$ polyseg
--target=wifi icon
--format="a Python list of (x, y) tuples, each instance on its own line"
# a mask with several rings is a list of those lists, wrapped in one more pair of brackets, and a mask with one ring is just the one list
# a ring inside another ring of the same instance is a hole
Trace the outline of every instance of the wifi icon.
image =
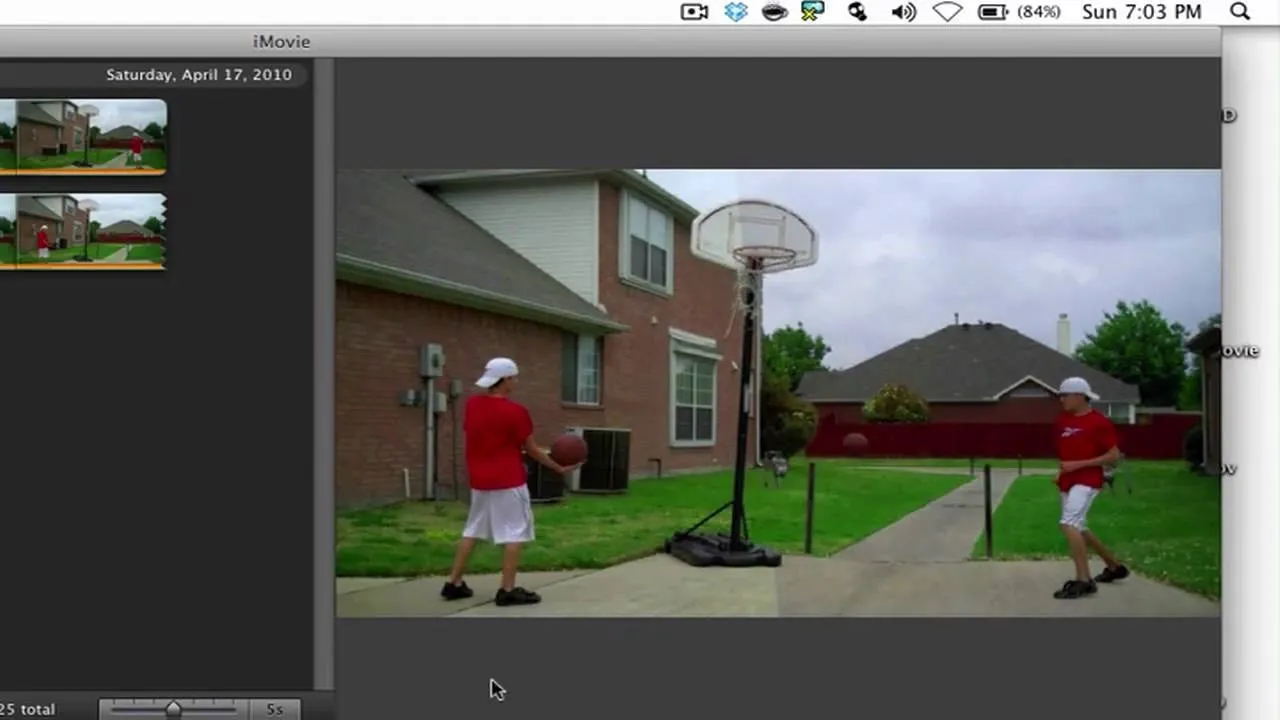
[(892, 15), (908, 23), (913, 22), (917, 15), (917, 8), (913, 3), (909, 2), (894, 8), (891, 12)]
[(963, 10), (963, 6), (958, 3), (948, 0), (946, 1), (937, 3), (932, 8), (937, 15), (945, 22), (949, 23)]

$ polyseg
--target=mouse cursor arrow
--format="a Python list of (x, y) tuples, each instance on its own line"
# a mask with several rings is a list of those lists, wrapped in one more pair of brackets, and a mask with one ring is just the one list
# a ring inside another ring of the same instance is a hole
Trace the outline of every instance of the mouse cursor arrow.
[(489, 698), (498, 702), (504, 702), (507, 691), (494, 679), (490, 677), (489, 682)]

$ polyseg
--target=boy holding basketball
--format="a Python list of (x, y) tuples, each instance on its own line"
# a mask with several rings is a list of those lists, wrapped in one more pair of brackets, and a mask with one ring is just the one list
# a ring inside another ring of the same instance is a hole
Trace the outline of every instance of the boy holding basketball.
[[(1086, 526), (1087, 511), (1104, 484), (1104, 468), (1115, 464), (1119, 459), (1116, 430), (1110, 420), (1089, 405), (1099, 398), (1083, 378), (1071, 377), (1060, 384), (1059, 395), (1063, 410), (1054, 425), (1060, 466), (1057, 484), (1061, 494), (1060, 528), (1067, 542), (1076, 573), (1075, 578), (1066, 582), (1053, 596), (1059, 599), (1075, 599), (1097, 592), (1097, 582), (1109, 583), (1126, 578), (1130, 573)], [(1091, 577), (1087, 557), (1088, 550), (1093, 550), (1106, 564), (1104, 571), (1096, 577)]]
[(456, 554), (451, 573), (440, 594), (448, 601), (472, 597), (474, 593), (462, 579), (469, 556), (477, 540), (489, 540), (503, 548), (500, 590), (496, 592), (495, 603), (500, 606), (525, 605), (541, 602), (540, 595), (515, 585), (518, 560), (522, 545), (534, 540), (534, 523), (522, 452), (554, 472), (564, 474), (573, 470), (557, 463), (534, 443), (532, 421), (528, 411), (509, 397), (517, 384), (518, 368), (510, 358), (494, 358), (487, 363), (483, 375), (474, 383), (486, 392), (469, 397), (464, 410), (465, 457), (471, 491), (469, 515)]

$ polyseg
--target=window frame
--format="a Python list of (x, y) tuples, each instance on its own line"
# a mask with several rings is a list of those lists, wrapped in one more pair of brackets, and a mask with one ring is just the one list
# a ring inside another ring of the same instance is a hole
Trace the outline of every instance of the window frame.
[[(563, 341), (561, 364), (561, 382), (560, 399), (563, 404), (585, 407), (599, 407), (603, 405), (604, 337), (600, 336), (566, 331), (563, 336)], [(584, 399), (584, 391), (590, 387), (584, 384), (584, 377), (594, 374), (594, 399)], [(583, 368), (584, 347), (591, 348), (590, 353), (594, 355), (594, 368)], [(571, 372), (573, 377), (571, 394), (568, 376)]]
[[(719, 417), (717, 380), (721, 356), (713, 351), (683, 343), (673, 342), (669, 354), (669, 378), (670, 386), (669, 409), (669, 442), (672, 447), (687, 448), (712, 447), (716, 444), (718, 435), (717, 428)], [(681, 356), (699, 363), (706, 363), (710, 365), (710, 387), (711, 397), (709, 405), (697, 404), (696, 395), (700, 388), (696, 384), (697, 372), (694, 373), (695, 385), (693, 389), (695, 400), (693, 404), (683, 404), (678, 401), (678, 364)], [(694, 412), (692, 427), (693, 438), (685, 439), (679, 438), (678, 410), (685, 407), (692, 408)], [(706, 438), (697, 438), (697, 410), (711, 410), (710, 436)]]
[[(624, 283), (664, 295), (674, 294), (674, 218), (672, 214), (639, 194), (628, 190), (623, 190), (619, 211), (619, 277)], [(661, 249), (665, 254), (664, 283), (657, 283), (652, 280), (652, 271), (640, 276), (633, 271), (632, 262), (633, 242), (638, 240), (650, 248), (645, 257), (651, 262), (653, 248)], [(661, 248), (649, 238), (647, 224), (643, 235), (637, 235), (631, 224), (631, 210), (634, 202), (644, 206), (647, 217), (650, 221), (655, 213), (663, 219), (666, 248)]]

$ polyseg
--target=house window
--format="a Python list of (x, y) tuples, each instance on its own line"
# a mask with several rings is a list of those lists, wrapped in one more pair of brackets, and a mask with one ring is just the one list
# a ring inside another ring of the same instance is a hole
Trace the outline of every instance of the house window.
[(673, 443), (679, 445), (712, 445), (715, 441), (716, 409), (715, 375), (716, 361), (706, 357), (675, 351), (672, 356), (673, 394)]
[(69, 105), (65, 106), (64, 115), (65, 119), (70, 120), (75, 120), (77, 115), (77, 110)]
[(633, 195), (628, 195), (625, 203), (623, 257), (626, 277), (663, 289), (669, 289), (671, 264), (671, 220), (669, 216)]
[(1130, 415), (1129, 411), (1130, 405), (1126, 403), (1100, 403), (1095, 405), (1095, 409), (1103, 414), (1116, 424), (1130, 424)]
[(79, 129), (75, 129), (73, 137), (73, 144), (76, 149), (81, 149), (83, 146), (83, 131)]
[(75, 201), (67, 198), (64, 202), (64, 214), (73, 214), (76, 212), (77, 208)]
[(73, 240), (77, 242), (82, 241), (83, 237), (83, 227), (81, 223), (75, 222), (73, 226)]
[(601, 401), (601, 386), (603, 347), (603, 338), (594, 336), (565, 333), (564, 338), (562, 360), (562, 389), (561, 398), (563, 402), (584, 405), (599, 405)]

